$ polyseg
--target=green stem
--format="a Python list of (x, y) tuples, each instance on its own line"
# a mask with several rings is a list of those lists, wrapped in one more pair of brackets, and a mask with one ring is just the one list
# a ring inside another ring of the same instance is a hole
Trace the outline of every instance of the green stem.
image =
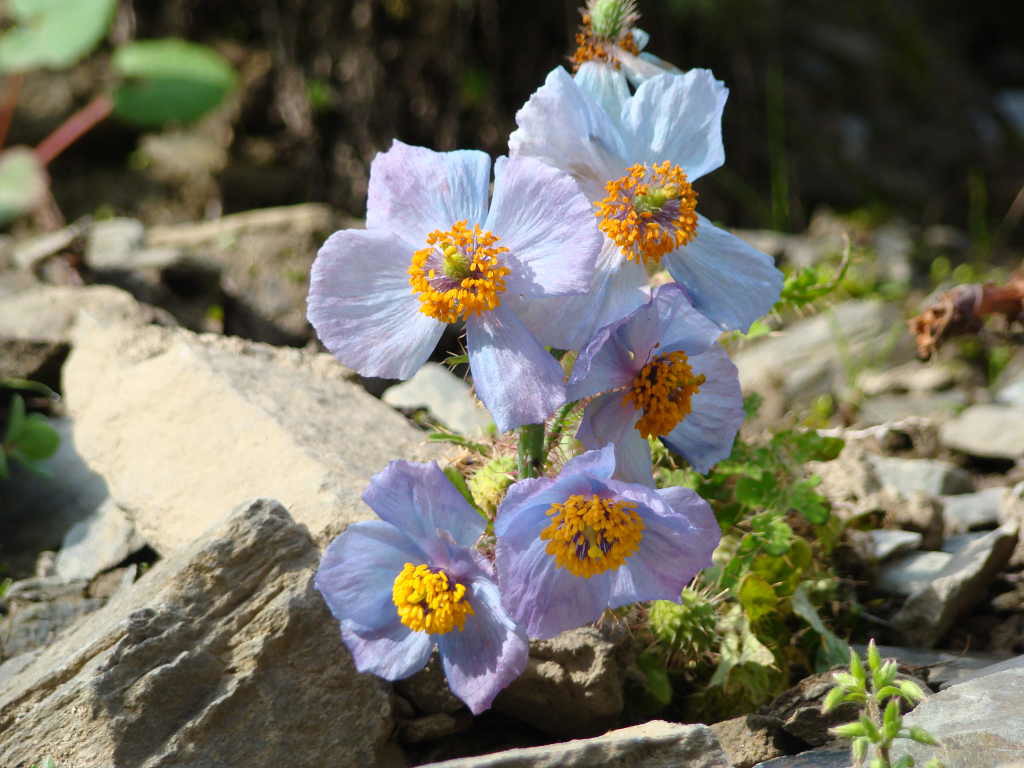
[(542, 455), (544, 460), (546, 461), (551, 452), (560, 440), (567, 421), (577, 402), (570, 402), (563, 406), (552, 421), (549, 432), (545, 441)]
[(544, 446), (544, 424), (532, 424), (522, 426), (519, 431), (519, 437), (517, 459), (517, 467), (519, 478), (523, 479), (537, 477), (542, 473), (544, 458), (543, 450)]

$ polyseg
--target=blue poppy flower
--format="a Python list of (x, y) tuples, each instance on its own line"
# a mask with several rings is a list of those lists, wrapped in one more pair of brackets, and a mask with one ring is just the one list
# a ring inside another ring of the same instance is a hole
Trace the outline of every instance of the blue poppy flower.
[(365, 230), (348, 229), (334, 233), (320, 250), (312, 268), (307, 314), (321, 341), (341, 362), (366, 376), (408, 379), (429, 357), (447, 324), (465, 320), (470, 366), (476, 391), (502, 432), (526, 423), (540, 423), (565, 401), (562, 369), (520, 320), (523, 309), (534, 301), (589, 291), (600, 242), (587, 202), (570, 177), (532, 158), (500, 159), (496, 163), (493, 201), (488, 206), (489, 156), (477, 151), (436, 152), (395, 142), (389, 151), (378, 155), (371, 166)]
[(612, 443), (615, 447), (618, 478), (653, 485), (648, 437), (656, 437), (703, 474), (729, 454), (744, 415), (738, 371), (716, 340), (721, 330), (690, 306), (679, 285), (669, 284), (656, 288), (650, 300), (626, 317), (601, 329), (577, 358), (569, 384), (570, 399), (594, 398), (586, 406), (577, 436), (588, 449)]
[(476, 714), (488, 708), (499, 691), (520, 675), (527, 663), (528, 643), (523, 629), (513, 621), (503, 606), (491, 565), (472, 548), (486, 527), (483, 518), (473, 511), (436, 465), (395, 461), (374, 477), (362, 498), (382, 519), (352, 524), (327, 547), (314, 581), (340, 626), (342, 637), (358, 669), (392, 681), (408, 677), (426, 665), (435, 647), (439, 650), (450, 689)]
[(597, 619), (605, 609), (652, 599), (678, 600), (682, 589), (698, 571), (711, 565), (711, 555), (720, 540), (720, 529), (708, 504), (692, 490), (678, 487), (659, 490), (614, 479), (616, 454), (610, 445), (600, 450), (587, 452), (569, 461), (556, 478), (527, 479), (512, 485), (500, 507), (495, 524), (497, 538), (496, 567), (505, 607), (531, 637), (546, 638)]
[(779, 297), (783, 279), (770, 257), (713, 224), (697, 212), (697, 196), (691, 184), (724, 163), (720, 121), (729, 90), (707, 70), (692, 70), (683, 75), (663, 74), (644, 80), (630, 97), (624, 90), (578, 83), (563, 68), (556, 68), (516, 115), (517, 127), (508, 140), (512, 157), (532, 156), (573, 175), (595, 207), (593, 212), (605, 237), (594, 290), (588, 296), (536, 302), (522, 318), (545, 343), (578, 350), (596, 329), (615, 321), (645, 301), (646, 266), (661, 264), (684, 287), (694, 307), (722, 328), (748, 330), (751, 323), (770, 310)]

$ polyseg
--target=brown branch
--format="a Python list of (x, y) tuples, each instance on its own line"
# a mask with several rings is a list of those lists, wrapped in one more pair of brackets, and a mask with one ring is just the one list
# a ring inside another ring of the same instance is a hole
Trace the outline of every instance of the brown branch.
[(937, 297), (922, 313), (908, 321), (909, 330), (916, 338), (918, 358), (928, 360), (944, 339), (955, 336), (976, 333), (981, 330), (986, 317), (997, 314), (1005, 316), (1007, 323), (1019, 319), (1024, 311), (1024, 276), (1015, 275), (1007, 285), (999, 285), (990, 283), (958, 285)]

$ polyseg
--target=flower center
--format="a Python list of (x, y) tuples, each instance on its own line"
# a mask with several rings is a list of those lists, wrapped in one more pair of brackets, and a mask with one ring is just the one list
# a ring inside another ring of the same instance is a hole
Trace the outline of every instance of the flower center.
[(554, 503), (545, 514), (552, 517), (551, 524), (540, 533), (540, 539), (548, 541), (546, 552), (554, 557), (557, 565), (580, 577), (586, 578), (620, 567), (627, 558), (636, 552), (643, 536), (644, 523), (635, 509), (636, 503), (602, 498), (595, 494), (591, 496), (572, 495), (563, 503)]
[(664, 255), (690, 242), (696, 236), (697, 222), (696, 210), (697, 196), (681, 167), (665, 162), (649, 166), (638, 164), (631, 166), (622, 178), (610, 181), (605, 185), (607, 196), (595, 205), (600, 229), (619, 246), (627, 259), (645, 264), (657, 264)]
[(451, 582), (447, 574), (442, 570), (433, 571), (425, 563), (414, 567), (412, 563), (406, 563), (394, 580), (392, 598), (402, 623), (414, 631), (422, 631), (431, 634), (445, 634), (455, 629), (462, 631), (466, 618), (474, 613), (472, 606), (465, 598), (466, 586), (457, 582)]
[(625, 395), (625, 400), (643, 413), (635, 426), (644, 438), (669, 434), (692, 410), (692, 399), (706, 380), (705, 375), (694, 375), (685, 352), (677, 351), (664, 355), (658, 356), (643, 367), (633, 380)]
[(571, 57), (574, 72), (579, 70), (580, 66), (587, 61), (605, 61), (617, 70), (620, 66), (612, 48), (617, 47), (637, 56), (639, 51), (632, 34), (632, 28), (639, 19), (634, 0), (591, 0), (582, 11), (582, 22), (576, 37), (577, 49)]
[(471, 230), (465, 221), (459, 221), (448, 231), (433, 230), (427, 237), (428, 247), (415, 251), (408, 271), (410, 285), (414, 293), (418, 294), (421, 312), (447, 324), (496, 308), (500, 303), (499, 295), (505, 290), (504, 277), (510, 272), (509, 268), (501, 265), (498, 255), (507, 252), (508, 248), (494, 245), (500, 238), (476, 225)]

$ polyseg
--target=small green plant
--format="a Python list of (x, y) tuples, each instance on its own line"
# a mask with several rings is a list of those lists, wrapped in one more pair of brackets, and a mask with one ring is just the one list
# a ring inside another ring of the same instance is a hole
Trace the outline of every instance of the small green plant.
[[(207, 47), (175, 39), (131, 41), (116, 48), (110, 61), (115, 87), (94, 97), (87, 105), (67, 119), (35, 148), (16, 147), (0, 152), (0, 225), (33, 209), (43, 201), (48, 186), (47, 165), (99, 122), (112, 115), (145, 128), (195, 120), (220, 103), (235, 84), (235, 72), (225, 59)], [(26, 71), (42, 68), (67, 69), (92, 51), (103, 39), (113, 19), (118, 0), (13, 0), (7, 5), (14, 25), (0, 34), (0, 74), (5, 75), (5, 94), (0, 100), (0, 146), (2, 150)]]
[[(867, 656), (867, 671), (858, 654), (851, 651), (848, 671), (834, 672), (834, 678), (837, 684), (826, 696), (824, 710), (828, 712), (841, 704), (849, 702), (860, 704), (863, 708), (858, 720), (830, 729), (837, 737), (852, 739), (851, 750), (855, 768), (861, 768), (872, 753), (867, 765), (871, 768), (906, 768), (916, 765), (913, 756), (905, 755), (893, 761), (891, 755), (892, 744), (897, 738), (909, 739), (922, 744), (936, 746), (939, 742), (920, 726), (903, 727), (900, 700), (913, 705), (924, 699), (925, 695), (918, 684), (906, 679), (898, 679), (896, 661), (890, 660), (883, 662), (873, 639), (869, 642)], [(942, 763), (935, 757), (925, 763), (925, 768), (942, 768)]]
[(7, 417), (7, 426), (0, 454), (0, 477), (6, 477), (8, 473), (8, 458), (16, 460), (33, 471), (42, 472), (39, 462), (53, 455), (59, 446), (59, 435), (42, 415), (34, 413), (27, 414), (24, 399), (16, 393), (12, 398)]

